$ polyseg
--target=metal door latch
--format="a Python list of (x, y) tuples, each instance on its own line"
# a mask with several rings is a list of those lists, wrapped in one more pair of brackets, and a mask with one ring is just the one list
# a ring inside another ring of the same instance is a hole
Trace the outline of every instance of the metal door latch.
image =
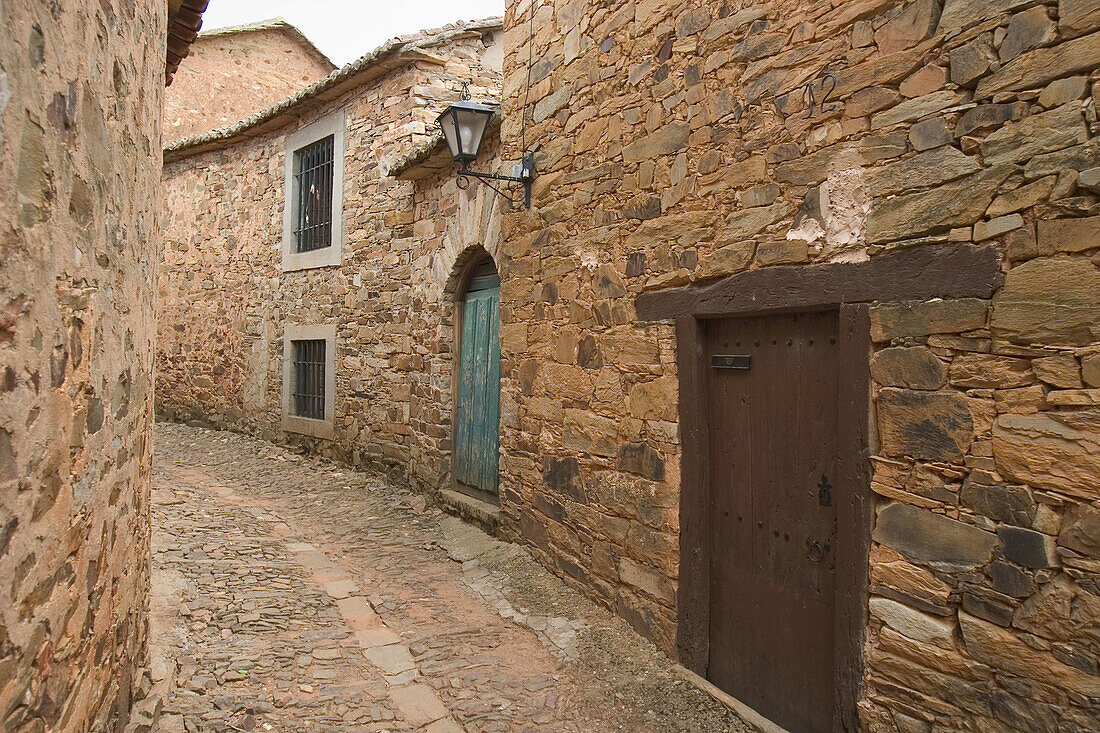
[(819, 505), (823, 507), (831, 506), (832, 501), (831, 496), (831, 485), (826, 475), (823, 474), (817, 488), (818, 488), (818, 495)]
[(822, 543), (818, 541), (807, 538), (806, 543), (808, 550), (808, 559), (813, 562), (820, 562), (830, 550), (830, 543), (826, 541)]

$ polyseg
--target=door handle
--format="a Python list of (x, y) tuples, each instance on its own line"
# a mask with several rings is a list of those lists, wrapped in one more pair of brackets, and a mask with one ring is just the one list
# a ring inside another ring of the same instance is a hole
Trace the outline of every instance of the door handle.
[(813, 562), (821, 562), (830, 550), (830, 542), (826, 542), (822, 543), (818, 541), (807, 538), (806, 543), (808, 550), (808, 559)]

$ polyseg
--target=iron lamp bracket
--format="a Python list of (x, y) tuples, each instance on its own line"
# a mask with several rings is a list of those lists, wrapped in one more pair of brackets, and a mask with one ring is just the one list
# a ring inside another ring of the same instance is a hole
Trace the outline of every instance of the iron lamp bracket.
[(517, 203), (516, 199), (489, 182), (494, 181), (523, 184), (524, 189), (524, 208), (531, 208), (532, 187), (535, 171), (533, 153), (526, 153), (521, 160), (521, 176), (507, 176), (470, 170), (465, 162), (457, 173), (459, 188), (464, 190), (468, 187), (470, 178), (475, 178), (482, 181), (512, 205)]

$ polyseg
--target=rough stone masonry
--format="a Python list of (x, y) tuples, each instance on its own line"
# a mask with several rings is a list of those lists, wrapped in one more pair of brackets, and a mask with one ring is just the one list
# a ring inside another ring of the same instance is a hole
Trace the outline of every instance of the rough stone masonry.
[(233, 123), (288, 97), (335, 70), (332, 62), (295, 28), (284, 20), (275, 19), (248, 25), (205, 31), (195, 39), (165, 93), (163, 137), (166, 144), (203, 132)]
[[(546, 563), (611, 601), (640, 630), (675, 652), (680, 454), (675, 347), (671, 324), (637, 322), (633, 303), (637, 294), (766, 267), (868, 261), (903, 248), (972, 243), (996, 247), (1005, 279), (992, 298), (871, 304), (874, 527), (860, 716), (867, 730), (1093, 730), (1100, 715), (1100, 585), (1100, 268), (1100, 151), (1096, 112), (1100, 88), (1100, 7), (1090, 1), (945, 0), (822, 2), (575, 2), (510, 2), (506, 16), (502, 156), (518, 158), (522, 123), (539, 171), (533, 209), (504, 214), (502, 225), (503, 470), (505, 535), (528, 541)], [(538, 61), (528, 102), (525, 70), (530, 57)]]
[[(17, 0), (0, 6), (0, 261), (0, 729), (6, 731), (68, 731), (94, 733), (123, 730), (138, 692), (138, 670), (144, 659), (149, 568), (149, 495), (152, 415), (153, 283), (158, 241), (160, 118), (166, 71), (166, 3), (149, 0), (106, 0), (96, 3), (45, 3)], [(194, 25), (173, 29), (181, 40)], [(172, 1), (172, 22), (181, 3)]]
[[(500, 202), (478, 188), (459, 198), (452, 178), (445, 205), (455, 205), (461, 212), (447, 219), (448, 233), (436, 239), (433, 227), (444, 218), (413, 221), (414, 184), (393, 179), (387, 171), (400, 157), (429, 140), (439, 109), (457, 98), (463, 81), (480, 97), (495, 97), (500, 91), (501, 20), (491, 19), (403, 37), (335, 73), (321, 84), (221, 131), (204, 133), (170, 145), (165, 168), (165, 243), (158, 287), (157, 409), (173, 417), (246, 430), (273, 440), (297, 442), (323, 454), (354, 463), (383, 462), (397, 466), (402, 478), (432, 488), (447, 471), (449, 450), (451, 317), (446, 293), (455, 289), (455, 264), (474, 247), (496, 251)], [(343, 114), (346, 140), (342, 217), (345, 237), (339, 265), (289, 271), (280, 265), (286, 141), (297, 129)], [(337, 324), (333, 440), (282, 432), (283, 335), (288, 324)]]
[[(1100, 89), (1100, 11), (1092, 0), (854, 0), (850, 2), (511, 1), (504, 22), (501, 160), (518, 160), (522, 145), (536, 152), (534, 207), (496, 216), (483, 188), (460, 192), (445, 168), (409, 184), (386, 179), (381, 169), (426, 143), (426, 123), (453, 98), (396, 74), (363, 97), (348, 96), (355, 113), (344, 186), (346, 201), (367, 201), (346, 219), (355, 256), (331, 268), (281, 276), (277, 268), (282, 163), (277, 131), (228, 140), (216, 150), (208, 137), (169, 152), (170, 222), (162, 296), (161, 405), (172, 414), (242, 429), (357, 462), (388, 462), (413, 483), (434, 490), (450, 486), (450, 280), (464, 253), (482, 245), (501, 273), (501, 530), (568, 581), (614, 609), (671, 655), (677, 654), (682, 436), (673, 324), (637, 319), (637, 296), (767, 268), (867, 262), (916, 248), (991, 247), (999, 269), (992, 297), (870, 302), (873, 540), (866, 561), (870, 597), (863, 611), (859, 716), (866, 730), (1093, 730), (1100, 715), (1100, 444), (1100, 154), (1096, 110)], [(333, 437), (301, 439), (279, 431), (279, 344), (283, 324), (305, 318), (338, 326)], [(367, 146), (360, 134), (382, 113), (384, 131)], [(412, 116), (389, 117), (408, 98), (420, 107)], [(420, 59), (417, 73), (448, 66)]]

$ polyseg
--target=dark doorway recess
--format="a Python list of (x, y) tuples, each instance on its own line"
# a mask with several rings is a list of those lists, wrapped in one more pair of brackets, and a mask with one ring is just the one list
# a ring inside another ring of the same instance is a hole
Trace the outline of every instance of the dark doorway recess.
[(499, 473), (500, 361), (499, 321), (500, 278), (492, 258), (486, 257), (472, 264), (457, 310), (456, 327), (459, 354), (454, 434), (454, 464), (455, 488), (473, 497), (494, 503), (498, 501)]
[(866, 262), (763, 268), (710, 283), (641, 293), (635, 303), (639, 320), (675, 319), (682, 447), (677, 647), (683, 664), (791, 731), (856, 731), (862, 672), (872, 508), (868, 432), (870, 405), (870, 302), (937, 298), (990, 298), (1003, 280), (995, 248), (960, 245), (915, 247), (879, 255)]

